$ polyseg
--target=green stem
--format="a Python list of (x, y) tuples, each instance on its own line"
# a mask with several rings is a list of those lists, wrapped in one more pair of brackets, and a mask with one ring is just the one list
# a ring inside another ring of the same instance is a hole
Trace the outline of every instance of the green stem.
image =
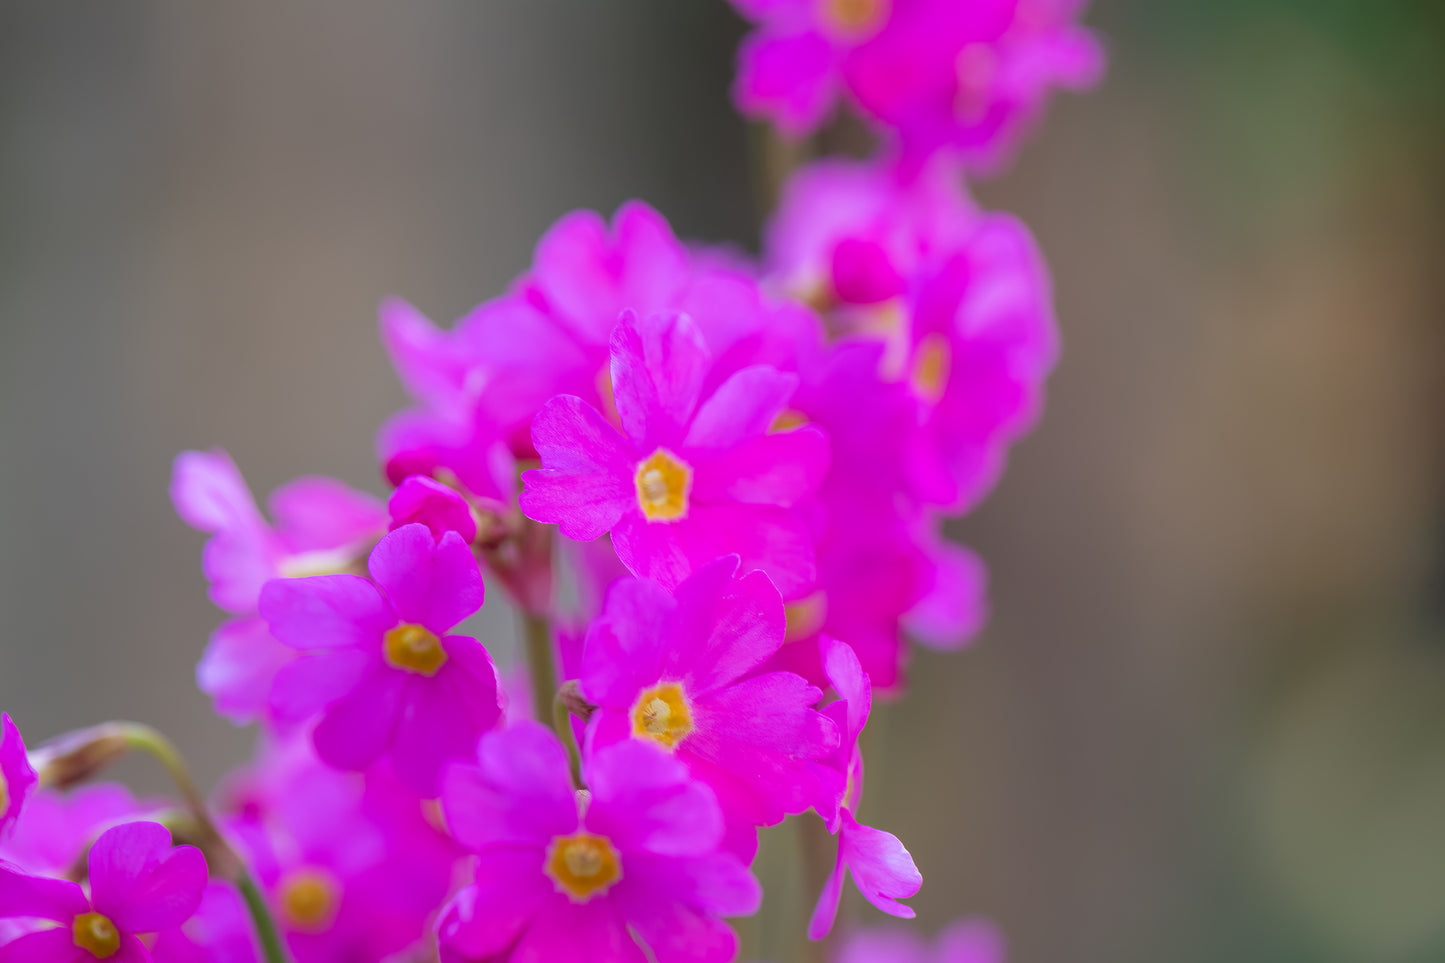
[(531, 684), (534, 716), (540, 721), (546, 722), (549, 708), (553, 706), (557, 693), (557, 683), (554, 654), (550, 626), (546, 617), (525, 610), (522, 615), (524, 636)]
[(263, 951), (266, 963), (289, 963), (289, 958), (265, 897), (248, 871), (242, 866), (238, 872), (236, 883), (251, 914)]
[(567, 747), (574, 786), (578, 788), (585, 788), (582, 778), (580, 752), (571, 720), (571, 713), (560, 697), (554, 699), (553, 714), (553, 722), (554, 728)]

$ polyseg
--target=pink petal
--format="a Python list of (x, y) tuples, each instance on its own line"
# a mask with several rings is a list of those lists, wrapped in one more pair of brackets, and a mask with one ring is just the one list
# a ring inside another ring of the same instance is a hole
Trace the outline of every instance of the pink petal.
[(778, 505), (789, 507), (817, 491), (831, 463), (828, 436), (815, 426), (807, 425), (789, 431), (758, 435), (726, 451), (693, 459), (697, 476), (692, 496), (701, 501)]
[(26, 800), (38, 781), (38, 776), (29, 761), (25, 745), (18, 729), (8, 714), (0, 714), (0, 784), (6, 788), (4, 808), (0, 810), (0, 840), (4, 839), (20, 814)]
[(731, 927), (710, 915), (672, 899), (659, 900), (656, 892), (672, 892), (664, 888), (645, 890), (641, 887), (631, 885), (630, 877), (617, 891), (614, 898), (628, 922), (659, 963), (682, 961), (689, 963), (728, 963), (737, 957), (738, 939)]
[[(936, 958), (929, 947), (920, 937), (905, 929), (878, 929), (880, 930), (858, 932), (849, 939), (842, 951), (837, 963), (935, 963)], [(938, 963), (953, 963), (953, 960), (943, 960)]]
[(625, 923), (610, 898), (594, 898), (584, 903), (574, 903), (561, 893), (552, 893), (507, 959), (507, 963), (560, 963), (564, 961), (605, 961), (609, 963), (646, 963), (646, 957), (630, 936)]
[(379, 316), (381, 339), (403, 384), (410, 395), (436, 407), (447, 409), (460, 403), (468, 369), (467, 360), (458, 350), (454, 338), (441, 330), (409, 303), (397, 298), (388, 298), (380, 305)]
[(150, 933), (180, 925), (196, 911), (208, 878), (206, 862), (200, 851), (192, 846), (172, 846), (171, 834), (165, 827), (153, 822), (135, 822), (116, 827), (103, 833), (89, 852), (89, 868), (93, 904), (96, 911), (110, 918), (120, 930), (129, 934)]
[(533, 271), (551, 306), (571, 322), (574, 332), (585, 340), (602, 341), (621, 306), (617, 303), (616, 278), (608, 269), (609, 245), (606, 222), (594, 211), (580, 210), (565, 215), (540, 239), (534, 254)]
[(263, 524), (236, 526), (217, 533), (205, 545), (202, 556), (202, 569), (210, 585), (208, 594), (214, 604), (227, 611), (238, 614), (246, 614), (256, 611), (258, 596), (266, 581), (279, 575), (279, 564), (284, 555), (283, 546), (273, 532)]
[(692, 449), (729, 449), (748, 439), (766, 434), (797, 388), (799, 378), (766, 365), (754, 365), (736, 372), (725, 381), (700, 405), (687, 430), (684, 445)]
[(387, 630), (396, 625), (397, 618), (376, 586), (360, 576), (341, 574), (292, 579), (274, 579), (266, 583), (261, 592), (258, 610), (277, 639), (296, 649), (338, 648), (348, 646), (366, 649), (376, 648)]
[(984, 919), (966, 919), (951, 924), (939, 935), (938, 944), (940, 963), (1004, 963), (1006, 956), (1005, 937), (996, 925)]
[(840, 240), (832, 249), (831, 272), (835, 292), (841, 301), (851, 304), (876, 304), (904, 294), (906, 282), (897, 269), (889, 252), (880, 242), (851, 237)]
[[(67, 929), (58, 928), (38, 931), (24, 935), (0, 947), (0, 963), (93, 963), (95, 958), (87, 951), (75, 945), (72, 933)], [(84, 906), (78, 911), (84, 913), (89, 906)]]
[(825, 636), (819, 641), (822, 647), (824, 668), (828, 680), (846, 706), (846, 730), (841, 734), (845, 743), (855, 743), (867, 722), (871, 709), (871, 689), (869, 677), (863, 670), (857, 656), (848, 645), (836, 639)]
[(987, 617), (987, 570), (977, 555), (961, 546), (936, 538), (926, 549), (931, 566), (930, 579), (925, 595), (904, 617), (906, 627), (916, 640), (932, 648), (956, 650), (980, 630)]
[(80, 886), (68, 881), (24, 874), (18, 866), (0, 860), (0, 919), (41, 919), (68, 922), (76, 915), (87, 911), (90, 904)]
[(329, 707), (313, 731), (313, 741), (319, 757), (329, 765), (339, 769), (359, 771), (368, 767), (382, 755), (391, 743), (401, 712), (407, 673), (379, 664), (347, 695)]
[[(653, 580), (668, 588), (675, 588), (693, 572), (693, 563), (678, 534), (681, 523), (648, 522), (639, 510), (633, 508), (618, 519), (612, 528), (612, 544), (620, 561), (635, 575)], [(727, 553), (713, 545), (706, 545), (694, 554), (709, 561)]]
[(379, 535), (385, 530), (387, 519), (386, 510), (380, 501), (371, 495), (357, 491), (332, 477), (306, 476), (292, 481), (275, 490), (267, 501), (278, 532), (292, 552), (331, 550)]
[[(800, 519), (788, 509), (769, 506), (714, 504), (692, 506), (689, 517), (670, 526), (672, 538), (692, 569), (725, 554), (736, 553), (742, 558), (741, 571), (760, 569), (771, 578), (785, 600), (798, 598), (810, 591), (817, 580), (812, 536)], [(652, 575), (666, 585), (667, 579)]]
[(215, 711), (238, 725), (249, 723), (265, 710), (275, 676), (281, 668), (296, 658), (296, 651), (274, 639), (262, 618), (248, 618), (225, 621), (213, 634), (196, 670), (197, 684), (201, 690), (212, 697)]
[(760, 30), (746, 37), (739, 51), (739, 67), (733, 95), (740, 111), (751, 116), (762, 116), (771, 119), (786, 136), (799, 137), (821, 124), (832, 104), (836, 79), (833, 55), (829, 42), (818, 32), (778, 35)]
[(426, 524), (435, 539), (440, 539), (447, 531), (454, 531), (469, 545), (476, 537), (476, 521), (466, 500), (454, 489), (424, 475), (412, 475), (403, 480), (389, 500), (387, 508), (392, 520), (391, 527), (397, 528), (410, 523)]
[(914, 918), (915, 912), (897, 901), (917, 894), (922, 884), (922, 877), (907, 850), (895, 836), (880, 830), (858, 824), (849, 810), (842, 812), (842, 828), (839, 835), (841, 851), (860, 891), (868, 901), (883, 912), (902, 918)]
[(282, 721), (299, 721), (319, 711), (352, 692), (371, 671), (382, 669), (380, 654), (352, 649), (336, 650), (323, 650), (295, 659), (277, 670), (267, 701), (268, 706)]
[[(408, 679), (391, 747), (392, 767), (402, 781), (423, 798), (434, 798), (439, 794), (441, 774), (446, 764), (467, 760), (474, 752), (485, 721), (473, 717), (473, 700), (458, 687), (474, 677), (448, 663), (433, 678), (415, 677)], [(474, 640), (449, 636), (447, 648), (450, 655), (468, 643), (480, 648)], [(500, 719), (494, 688), (492, 710), (485, 722), (488, 729)]]
[(658, 903), (658, 893), (710, 914), (732, 917), (753, 915), (761, 907), (762, 891), (755, 877), (739, 860), (729, 855), (716, 853), (687, 857), (671, 857), (646, 854), (629, 854), (625, 876), (632, 881), (627, 887), (628, 895), (649, 895)]
[(658, 446), (679, 445), (694, 410), (712, 359), (698, 326), (685, 314), (653, 315), (641, 318), (626, 310), (613, 331), (610, 343), (612, 383), (616, 408), (624, 430), (638, 450), (648, 454)]
[(178, 515), (190, 526), (205, 532), (214, 533), (233, 528), (265, 525), (248, 487), (229, 455), (222, 448), (207, 452), (186, 451), (179, 454), (174, 461), (170, 490), (171, 499)]
[(484, 602), (484, 586), (478, 563), (469, 546), (456, 532), (448, 532), (438, 541), (424, 524), (408, 524), (386, 535), (373, 550), (368, 561), (370, 575), (385, 592), (396, 614), (404, 622), (420, 624), (440, 636), (478, 610)]
[(586, 769), (586, 782), (594, 795), (583, 820), (588, 829), (612, 840), (626, 854), (635, 850), (667, 855), (695, 855), (715, 851), (723, 835), (722, 815), (710, 790), (689, 778), (686, 766), (664, 750), (641, 740), (629, 739), (591, 754)]
[(441, 943), (471, 959), (481, 959), (504, 952), (514, 943), (554, 890), (541, 869), (546, 856), (540, 849), (524, 848), (494, 848), (479, 856), (473, 873), (474, 883), (462, 889), (447, 908), (437, 929)]
[(510, 727), (485, 734), (478, 744), (479, 768), (455, 767), (443, 776), (442, 801), (449, 829), (463, 846), (476, 850), (495, 845), (547, 845), (553, 837), (574, 832), (579, 822), (567, 751), (546, 726), (532, 722), (520, 722)]
[(675, 607), (671, 594), (653, 581), (631, 578), (617, 580), (608, 591), (602, 614), (589, 625), (583, 650), (580, 678), (584, 694), (593, 704), (630, 708), (641, 688), (658, 680), (671, 634), (670, 628)]
[(751, 572), (739, 579), (732, 578), (738, 566), (737, 556), (724, 556), (705, 566), (678, 587), (676, 626), (671, 638), (663, 673), (669, 678), (681, 679), (692, 696), (702, 696), (734, 681), (766, 661), (784, 643), (785, 621), (783, 601), (770, 579), (760, 572)]
[(818, 941), (826, 937), (832, 929), (840, 903), (846, 867), (843, 857), (841, 839), (834, 869), (825, 882), (808, 925), (808, 936), (810, 940)]
[(637, 497), (633, 478), (635, 457), (624, 439), (596, 410), (575, 396), (562, 396), (548, 400), (532, 422), (532, 437), (544, 468), (523, 473), (524, 490), (519, 499), (523, 513), (535, 521), (558, 524), (564, 536), (579, 541), (593, 540), (611, 528), (626, 509), (636, 507)]

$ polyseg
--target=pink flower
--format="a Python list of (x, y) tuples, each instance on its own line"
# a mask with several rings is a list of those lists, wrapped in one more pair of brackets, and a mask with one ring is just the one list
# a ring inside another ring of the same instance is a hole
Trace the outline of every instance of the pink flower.
[(29, 762), (25, 746), (18, 729), (8, 714), (0, 714), (0, 839), (7, 837), (19, 818), (27, 798), (37, 782), (37, 774)]
[(1102, 71), (1103, 57), (1097, 41), (1077, 24), (1081, 0), (981, 0), (967, 4), (951, 0), (733, 0), (734, 6), (760, 26), (741, 46), (734, 100), (746, 115), (769, 118), (785, 135), (796, 137), (812, 131), (826, 118), (840, 92), (846, 92), (854, 107), (882, 128), (888, 140), (898, 143), (907, 168), (917, 171), (935, 151), (949, 149), (980, 170), (993, 170), (1010, 154), (1054, 87), (1081, 88), (1094, 84)]
[(377, 501), (332, 479), (313, 477), (300, 478), (276, 490), (269, 501), (274, 527), (263, 518), (245, 482), (227, 454), (219, 449), (209, 452), (184, 451), (175, 460), (170, 493), (178, 514), (190, 526), (212, 534), (202, 559), (213, 602), (241, 618), (225, 621), (215, 632), (196, 670), (199, 687), (213, 698), (216, 711), (237, 723), (248, 723), (263, 711), (275, 673), (295, 655), (272, 637), (261, 620), (254, 618), (260, 589), (268, 579), (344, 570), (386, 527), (386, 512)]
[(586, 542), (610, 531), (617, 554), (632, 572), (674, 587), (696, 569), (723, 554), (737, 553), (746, 567), (767, 571), (786, 598), (804, 593), (815, 577), (813, 549), (807, 529), (790, 508), (815, 490), (828, 466), (828, 439), (814, 427), (771, 431), (797, 385), (796, 377), (761, 364), (741, 369), (704, 397), (702, 387), (713, 359), (696, 325), (684, 314), (640, 320), (626, 313), (612, 335), (612, 377), (615, 405), (624, 431), (616, 431), (597, 410), (573, 395), (549, 400), (533, 422), (533, 438), (544, 468), (525, 473), (521, 509), (533, 520), (557, 524), (566, 537)]
[(1006, 957), (1003, 936), (993, 924), (984, 920), (966, 919), (952, 923), (939, 934), (935, 943), (930, 945), (910, 930), (899, 927), (883, 927), (858, 931), (847, 939), (834, 963), (1004, 963)]
[(413, 475), (403, 479), (390, 498), (388, 504), (392, 530), (411, 523), (420, 523), (427, 526), (434, 538), (440, 539), (449, 531), (455, 531), (468, 545), (476, 539), (477, 523), (470, 506), (459, 492), (424, 475)]
[(717, 917), (753, 914), (759, 906), (762, 892), (742, 862), (718, 850), (723, 834), (723, 818), (710, 790), (687, 777), (686, 767), (656, 747), (630, 740), (590, 754), (586, 771), (590, 794), (573, 791), (565, 749), (545, 727), (530, 722), (486, 735), (479, 744), (479, 769), (455, 767), (447, 778), (442, 798), (448, 826), (460, 842), (476, 853), (475, 882), (463, 889), (444, 911), (438, 928), (444, 960), (519, 963), (643, 963), (647, 958), (690, 963), (724, 963), (737, 955), (737, 936)]
[(824, 785), (839, 792), (821, 797), (816, 808), (838, 838), (838, 851), (834, 870), (825, 884), (809, 924), (809, 938), (820, 941), (831, 929), (839, 906), (844, 880), (850, 872), (860, 892), (874, 907), (896, 917), (913, 918), (914, 911), (897, 900), (917, 894), (923, 880), (905, 846), (892, 834), (859, 824), (852, 815), (862, 791), (863, 765), (858, 740), (871, 709), (871, 683), (849, 647), (839, 642), (830, 641), (824, 651), (825, 670), (840, 698), (824, 710), (837, 722), (843, 737), (833, 758), (820, 765), (820, 770), (831, 771), (837, 781)]
[(729, 842), (740, 855), (750, 858), (757, 842), (752, 826), (776, 824), (787, 814), (809, 809), (816, 791), (811, 760), (822, 757), (837, 747), (839, 735), (833, 723), (812, 709), (823, 693), (791, 672), (754, 673), (783, 645), (783, 605), (776, 589), (761, 571), (734, 578), (738, 558), (729, 555), (704, 567), (676, 588), (675, 596), (653, 581), (621, 580), (610, 590), (602, 615), (591, 623), (584, 648), (580, 681), (583, 695), (596, 706), (588, 730), (595, 749), (634, 739), (664, 747), (714, 790), (729, 822)]
[(270, 696), (270, 708), (282, 720), (298, 720), (321, 714), (312, 736), (321, 759), (341, 769), (362, 770), (386, 755), (401, 778), (424, 796), (435, 796), (441, 769), (451, 760), (468, 757), (478, 735), (500, 722), (504, 699), (491, 657), (474, 638), (447, 633), (482, 606), (485, 591), (475, 558), (460, 536), (450, 531), (438, 542), (424, 524), (408, 524), (386, 535), (371, 552), (368, 566), (372, 581), (353, 575), (329, 575), (269, 581), (261, 592), (260, 610), (275, 638), (305, 654), (278, 671)]
[(157, 823), (137, 822), (107, 830), (95, 843), (88, 855), (90, 895), (73, 881), (26, 875), (12, 865), (0, 863), (0, 910), (5, 918), (55, 922), (61, 926), (37, 930), (18, 937), (0, 949), (0, 958), (9, 963), (82, 963), (105, 958), (120, 963), (145, 963), (152, 958), (137, 936), (180, 926), (196, 909), (207, 881), (206, 862), (200, 851), (188, 845), (172, 848), (170, 832)]
[(199, 906), (194, 914), (182, 924), (159, 933), (149, 950), (154, 963), (257, 963), (261, 958), (251, 916), (242, 896), (234, 884), (224, 880), (212, 879), (203, 892)]
[(44, 875), (61, 875), (70, 870), (95, 838), (106, 830), (155, 812), (161, 804), (139, 802), (125, 786), (109, 783), (97, 783), (76, 788), (67, 793), (41, 787), (30, 796), (9, 839), (0, 842), (0, 859), (15, 864), (27, 872)]
[[(1048, 271), (1028, 231), (1015, 218), (977, 213), (958, 187), (956, 173), (946, 164), (933, 164), (926, 177), (905, 185), (879, 165), (823, 162), (797, 175), (769, 231), (770, 259), (784, 284), (830, 303), (832, 323), (850, 338), (879, 345), (878, 374), (908, 391), (916, 408), (920, 431), (904, 437), (904, 448), (890, 461), (902, 470), (902, 490), (915, 500), (958, 512), (974, 506), (998, 480), (1009, 445), (1032, 427), (1043, 404), (1043, 385), (1056, 360), (1058, 348)], [(876, 280), (888, 272), (898, 275), (897, 294), (881, 301), (869, 300), (886, 289)]]
[(255, 764), (228, 781), (221, 803), (227, 831), (235, 840), (271, 903), (272, 912), (297, 963), (346, 963), (389, 958), (421, 943), (449, 890), (463, 851), (427, 819), (428, 807), (384, 770), (372, 769), (360, 777), (323, 766), (303, 735), (266, 743)]

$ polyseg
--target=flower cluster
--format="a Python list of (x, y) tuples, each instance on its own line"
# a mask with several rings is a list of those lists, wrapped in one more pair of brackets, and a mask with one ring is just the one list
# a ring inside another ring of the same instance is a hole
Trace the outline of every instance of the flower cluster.
[[(196, 680), (224, 718), (262, 726), (259, 752), (205, 804), (181, 777), (181, 802), (138, 800), (114, 784), (71, 788), (127, 748), (149, 748), (177, 773), (174, 753), (136, 729), (99, 729), (28, 754), (9, 716), (0, 719), (0, 961), (302, 963), (438, 960), (442, 963), (719, 963), (737, 958), (740, 943), (725, 919), (757, 913), (763, 894), (751, 871), (761, 829), (801, 816), (837, 839), (806, 934), (820, 941), (832, 931), (847, 878), (879, 910), (904, 919), (923, 878), (898, 837), (860, 822), (864, 733), (875, 699), (904, 693), (911, 643), (954, 649), (978, 631), (986, 612), (982, 562), (942, 536), (942, 523), (973, 508), (999, 480), (1010, 446), (1035, 423), (1058, 346), (1047, 270), (1029, 231), (1016, 219), (978, 208), (964, 175), (999, 163), (1053, 87), (1090, 83), (1101, 58), (1073, 0), (732, 0), (758, 27), (742, 49), (737, 101), (793, 135), (816, 128), (840, 93), (882, 133), (873, 160), (818, 159), (791, 173), (756, 260), (683, 244), (657, 210), (631, 201), (610, 218), (575, 211), (545, 232), (529, 271), (446, 330), (398, 299), (381, 306), (381, 337), (414, 404), (383, 425), (376, 439), (387, 499), (306, 476), (273, 492), (264, 514), (225, 451), (185, 452), (176, 459), (170, 495), (182, 520), (208, 535), (202, 561), (212, 600), (227, 614), (200, 660)], [(958, 923), (932, 949), (904, 931), (858, 931), (838, 951), (841, 963), (997, 963), (1003, 944), (987, 923)], [(503, 675), (468, 621), (498, 594), (520, 614), (528, 676)]]

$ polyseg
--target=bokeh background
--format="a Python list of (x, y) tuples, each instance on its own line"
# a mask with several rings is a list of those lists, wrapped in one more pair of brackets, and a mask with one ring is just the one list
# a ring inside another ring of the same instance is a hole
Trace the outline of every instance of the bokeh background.
[[(1434, 0), (1099, 0), (1089, 19), (1112, 43), (1111, 75), (1097, 94), (1060, 99), (1013, 171), (977, 189), (986, 204), (1018, 211), (1036, 230), (1053, 266), (1066, 348), (1042, 427), (1018, 449), (1000, 491), (955, 530), (992, 568), (993, 619), (969, 652), (917, 657), (911, 698), (883, 712), (887, 751), (871, 765), (867, 817), (908, 842), (928, 880), (916, 903), (925, 932), (960, 914), (985, 913), (1006, 927), (1018, 963), (1424, 963), (1445, 959), (1445, 6)], [(184, 447), (226, 446), (261, 494), (298, 473), (328, 473), (380, 493), (371, 433), (404, 399), (375, 338), (374, 305), (395, 291), (442, 320), (495, 293), (528, 262), (534, 240), (563, 211), (647, 198), (686, 236), (754, 246), (762, 214), (757, 135), (733, 115), (725, 95), (742, 26), (721, 0), (258, 0), (224, 3), (10, 0), (0, 5), (0, 701), (33, 739), (110, 717), (140, 718), (172, 732), (207, 781), (247, 755), (252, 735), (216, 719), (192, 683), (193, 664), (218, 616), (203, 596), (198, 537), (173, 517), (165, 494), (171, 457)], [(795, 863), (788, 836), (768, 839), (763, 868), (785, 905)], [(758, 953), (787, 960), (797, 923), (762, 920), (748, 930)], [(507, 614), (494, 611), (486, 631), (509, 636)]]

